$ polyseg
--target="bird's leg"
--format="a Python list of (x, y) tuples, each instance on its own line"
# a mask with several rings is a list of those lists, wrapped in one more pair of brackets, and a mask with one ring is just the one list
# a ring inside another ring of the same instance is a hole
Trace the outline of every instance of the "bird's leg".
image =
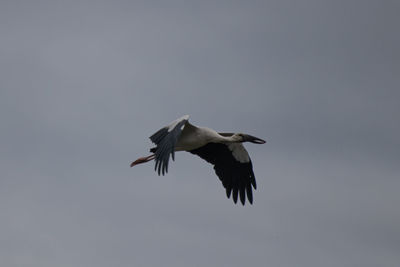
[(130, 167), (132, 167), (138, 164), (144, 163), (154, 159), (155, 158), (155, 154), (152, 154), (152, 155), (145, 157), (138, 158), (138, 159), (131, 163)]

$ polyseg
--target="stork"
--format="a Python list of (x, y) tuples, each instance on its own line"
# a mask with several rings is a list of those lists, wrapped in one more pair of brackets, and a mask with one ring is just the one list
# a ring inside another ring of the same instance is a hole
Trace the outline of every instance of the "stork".
[(190, 116), (186, 115), (177, 119), (167, 126), (159, 130), (150, 137), (151, 141), (156, 144), (156, 147), (150, 149), (151, 155), (146, 157), (142, 157), (131, 163), (131, 167), (155, 159), (155, 171), (163, 175), (167, 173), (170, 155), (174, 161), (175, 155), (175, 151), (187, 151), (200, 157), (213, 165), (216, 174), (221, 181), (226, 191), (227, 198), (230, 198), (231, 194), (235, 205), (240, 195), (241, 204), (245, 204), (246, 195), (249, 202), (253, 204), (253, 199), (252, 186), (255, 190), (257, 188), (251, 160), (248, 153), (242, 144), (244, 142), (251, 142), (257, 144), (263, 144), (267, 142), (251, 135), (240, 133), (219, 133), (212, 129), (204, 127), (198, 127), (193, 125), (188, 122)]

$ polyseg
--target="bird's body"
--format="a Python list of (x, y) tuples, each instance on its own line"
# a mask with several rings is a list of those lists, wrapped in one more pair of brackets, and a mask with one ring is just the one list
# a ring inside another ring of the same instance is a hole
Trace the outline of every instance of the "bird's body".
[(131, 167), (141, 163), (147, 162), (153, 159), (156, 161), (155, 168), (159, 175), (167, 173), (170, 154), (173, 160), (175, 151), (186, 151), (199, 156), (208, 162), (214, 165), (215, 171), (226, 189), (226, 193), (229, 199), (232, 191), (235, 204), (239, 195), (242, 203), (244, 206), (246, 193), (250, 204), (253, 200), (252, 193), (252, 185), (256, 190), (256, 183), (250, 158), (242, 143), (247, 141), (260, 144), (266, 143), (264, 140), (246, 134), (236, 133), (219, 133), (212, 129), (205, 127), (198, 127), (193, 125), (188, 122), (189, 116), (185, 115), (153, 134), (150, 138), (157, 146), (149, 150), (155, 154), (140, 158), (131, 163)]
[(175, 151), (188, 151), (199, 148), (199, 147), (203, 146), (209, 142), (211, 141), (213, 136), (211, 131), (206, 130), (206, 128), (200, 127), (196, 127), (187, 122), (177, 142), (175, 147)]

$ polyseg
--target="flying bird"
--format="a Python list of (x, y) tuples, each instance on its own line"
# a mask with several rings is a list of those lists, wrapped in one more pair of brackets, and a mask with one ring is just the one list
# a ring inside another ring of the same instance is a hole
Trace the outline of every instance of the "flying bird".
[(251, 142), (257, 144), (263, 144), (267, 142), (251, 135), (240, 133), (219, 133), (212, 129), (204, 127), (198, 127), (193, 125), (188, 122), (189, 116), (185, 115), (159, 130), (151, 136), (150, 140), (157, 146), (150, 149), (151, 155), (146, 157), (142, 157), (131, 163), (131, 167), (155, 159), (155, 169), (158, 173), (158, 175), (167, 173), (170, 155), (174, 161), (175, 155), (175, 151), (187, 151), (200, 157), (213, 165), (216, 174), (221, 181), (225, 189), (228, 199), (232, 195), (233, 200), (236, 205), (239, 196), (242, 204), (245, 204), (246, 195), (249, 202), (253, 204), (253, 197), (252, 188), (256, 189), (256, 183), (251, 160), (248, 153), (242, 144), (244, 142)]

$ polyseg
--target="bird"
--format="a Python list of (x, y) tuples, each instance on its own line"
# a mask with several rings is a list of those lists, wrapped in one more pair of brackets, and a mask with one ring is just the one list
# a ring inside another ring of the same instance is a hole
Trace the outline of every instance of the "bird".
[(233, 201), (236, 205), (239, 196), (242, 205), (245, 205), (247, 195), (248, 203), (253, 204), (253, 196), (252, 187), (255, 191), (257, 186), (252, 163), (248, 153), (242, 143), (247, 142), (258, 144), (264, 144), (266, 141), (248, 134), (238, 133), (219, 133), (212, 129), (205, 127), (199, 127), (189, 123), (189, 115), (184, 115), (159, 130), (149, 137), (156, 146), (150, 149), (151, 155), (145, 157), (141, 157), (131, 163), (130, 167), (150, 161), (155, 159), (155, 171), (160, 175), (165, 175), (168, 171), (168, 166), (170, 157), (175, 161), (175, 152), (180, 151), (186, 151), (196, 155), (213, 165), (216, 173), (225, 189), (228, 200), (232, 194)]

